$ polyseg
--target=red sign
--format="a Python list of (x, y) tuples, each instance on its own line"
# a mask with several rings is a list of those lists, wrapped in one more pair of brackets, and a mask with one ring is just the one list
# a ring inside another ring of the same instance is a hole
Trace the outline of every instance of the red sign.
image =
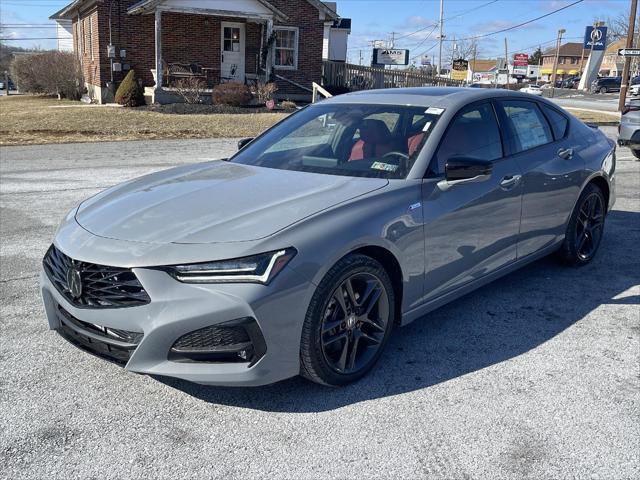
[(528, 54), (522, 53), (518, 53), (513, 56), (514, 60), (513, 62), (514, 66), (527, 66), (528, 64)]

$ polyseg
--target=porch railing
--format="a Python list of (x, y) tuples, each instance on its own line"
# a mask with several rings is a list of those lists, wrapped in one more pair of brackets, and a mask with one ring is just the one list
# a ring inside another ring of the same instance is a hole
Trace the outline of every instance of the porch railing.
[(351, 90), (361, 90), (385, 88), (415, 87), (426, 86), (464, 86), (464, 81), (448, 79), (406, 70), (375, 68), (333, 61), (323, 61), (323, 86), (343, 88)]

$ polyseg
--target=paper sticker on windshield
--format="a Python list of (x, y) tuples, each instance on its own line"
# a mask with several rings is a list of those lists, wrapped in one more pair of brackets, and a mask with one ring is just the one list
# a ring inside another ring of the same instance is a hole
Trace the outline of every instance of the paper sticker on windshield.
[(398, 169), (398, 165), (391, 164), (380, 162), (375, 162), (371, 165), (371, 167), (369, 168), (383, 171), (394, 172)]
[(437, 115), (441, 115), (445, 110), (444, 108), (434, 107), (430, 107), (424, 112), (427, 114)]
[(427, 132), (429, 129), (431, 125), (431, 122), (426, 122), (426, 123), (422, 130), (423, 132)]

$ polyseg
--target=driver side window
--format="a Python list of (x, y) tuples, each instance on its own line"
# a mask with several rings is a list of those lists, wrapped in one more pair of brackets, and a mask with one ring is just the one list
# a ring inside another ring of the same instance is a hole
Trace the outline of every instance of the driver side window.
[(462, 157), (488, 161), (497, 160), (503, 156), (501, 137), (493, 108), (491, 104), (487, 102), (479, 105), (477, 104), (466, 107), (459, 112), (450, 124), (439, 146), (435, 160), (432, 164), (432, 170), (437, 174), (444, 174), (446, 162), (450, 159), (456, 157)]

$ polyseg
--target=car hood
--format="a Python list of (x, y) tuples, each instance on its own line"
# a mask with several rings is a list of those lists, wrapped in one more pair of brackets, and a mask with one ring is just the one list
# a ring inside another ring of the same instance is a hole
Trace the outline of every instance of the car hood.
[(84, 229), (98, 236), (122, 240), (152, 243), (206, 243), (235, 242), (257, 240), (271, 235), (309, 216), (338, 204), (386, 186), (389, 182), (384, 179), (350, 177), (281, 170), (237, 164), (221, 161), (215, 161), (171, 169), (146, 176), (111, 188), (83, 202), (76, 213), (76, 220)]

